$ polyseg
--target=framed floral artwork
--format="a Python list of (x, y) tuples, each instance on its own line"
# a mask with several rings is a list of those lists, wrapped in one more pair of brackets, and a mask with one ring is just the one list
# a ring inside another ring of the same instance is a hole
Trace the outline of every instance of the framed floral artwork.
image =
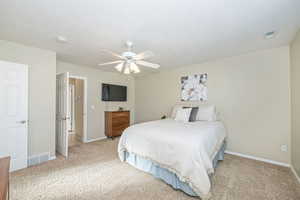
[(206, 86), (207, 78), (207, 73), (203, 74), (193, 75), (181, 77), (181, 100), (184, 101), (207, 101), (208, 97), (207, 96), (207, 84)]

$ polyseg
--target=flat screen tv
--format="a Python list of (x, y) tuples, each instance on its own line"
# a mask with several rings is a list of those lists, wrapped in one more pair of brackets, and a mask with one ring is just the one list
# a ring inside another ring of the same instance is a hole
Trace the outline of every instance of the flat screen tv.
[(102, 86), (102, 101), (127, 101), (127, 87), (125, 86), (117, 85), (107, 84), (103, 83)]

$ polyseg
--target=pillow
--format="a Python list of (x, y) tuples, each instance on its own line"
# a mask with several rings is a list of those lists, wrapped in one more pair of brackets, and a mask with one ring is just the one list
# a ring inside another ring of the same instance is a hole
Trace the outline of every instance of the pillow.
[(179, 108), (177, 111), (175, 119), (175, 121), (188, 122), (189, 122), (189, 120), (192, 108)]
[(214, 105), (211, 105), (207, 106), (200, 106), (198, 107), (198, 111), (196, 119), (198, 121), (216, 121), (216, 116), (217, 118), (216, 111), (216, 107)]
[(189, 119), (189, 122), (195, 122), (196, 120), (197, 115), (198, 111), (198, 107), (182, 107), (185, 108), (192, 108)]
[(172, 119), (175, 119), (177, 112), (178, 109), (183, 107), (181, 106), (183, 105), (175, 105), (174, 107), (173, 105), (171, 116)]

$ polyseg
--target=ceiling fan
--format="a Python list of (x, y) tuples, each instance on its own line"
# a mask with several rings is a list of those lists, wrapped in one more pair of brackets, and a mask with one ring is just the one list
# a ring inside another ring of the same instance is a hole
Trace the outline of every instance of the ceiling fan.
[(154, 56), (153, 52), (149, 51), (145, 51), (141, 53), (137, 54), (132, 51), (133, 44), (130, 40), (126, 42), (127, 50), (120, 55), (111, 51), (105, 50), (101, 50), (103, 51), (110, 54), (115, 57), (119, 59), (120, 60), (105, 63), (99, 64), (99, 66), (115, 64), (119, 64), (114, 67), (120, 72), (122, 72), (125, 74), (135, 73), (139, 73), (140, 71), (138, 65), (142, 65), (143, 66), (152, 68), (157, 69), (161, 66), (160, 65), (144, 61), (144, 59), (147, 59)]

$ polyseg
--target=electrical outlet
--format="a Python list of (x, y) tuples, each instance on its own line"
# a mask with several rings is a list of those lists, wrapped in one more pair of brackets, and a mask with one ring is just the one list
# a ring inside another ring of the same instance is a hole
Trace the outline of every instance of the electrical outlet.
[(288, 149), (287, 145), (283, 144), (285, 145), (281, 145), (281, 151), (283, 152), (287, 152), (288, 150)]

